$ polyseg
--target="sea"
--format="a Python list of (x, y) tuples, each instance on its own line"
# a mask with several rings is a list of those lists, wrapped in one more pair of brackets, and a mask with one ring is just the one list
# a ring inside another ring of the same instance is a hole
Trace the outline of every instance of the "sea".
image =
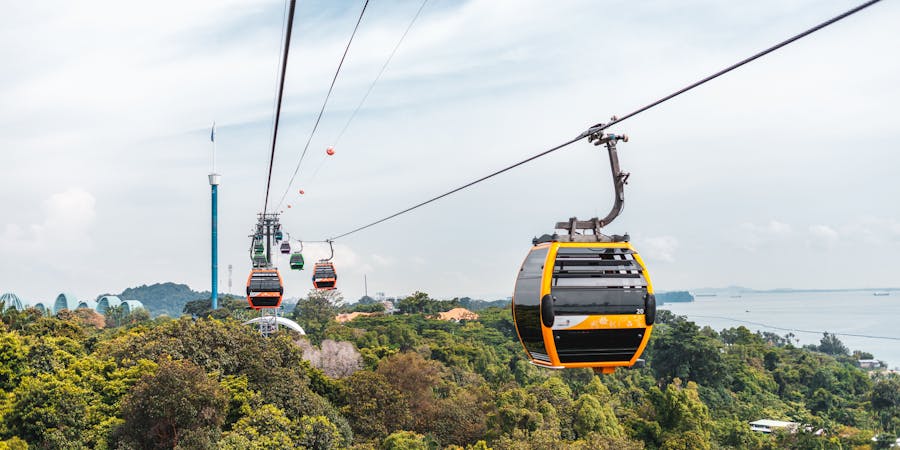
[(856, 291), (778, 292), (743, 292), (739, 294), (723, 294), (695, 297), (693, 302), (675, 303), (665, 303), (659, 309), (667, 309), (677, 315), (682, 315), (701, 326), (709, 326), (717, 331), (742, 325), (753, 331), (770, 331), (782, 336), (792, 332), (795, 336), (794, 345), (818, 344), (825, 332), (834, 333), (851, 351), (858, 350), (870, 353), (878, 360), (885, 362), (890, 369), (900, 370), (900, 291), (890, 291), (889, 295), (874, 295), (872, 290)]

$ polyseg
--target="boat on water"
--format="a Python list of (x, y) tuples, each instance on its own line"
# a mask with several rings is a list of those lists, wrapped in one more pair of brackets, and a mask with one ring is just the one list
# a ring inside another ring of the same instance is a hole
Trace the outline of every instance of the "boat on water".
[(875, 292), (874, 291), (873, 296), (888, 296), (891, 294), (888, 292)]
[(691, 294), (695, 297), (715, 297), (719, 294), (713, 293), (693, 293), (695, 294)]

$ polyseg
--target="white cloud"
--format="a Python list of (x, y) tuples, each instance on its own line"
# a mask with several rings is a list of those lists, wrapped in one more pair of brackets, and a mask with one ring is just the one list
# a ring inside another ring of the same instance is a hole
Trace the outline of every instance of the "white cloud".
[[(0, 16), (1, 60), (11, 61), (0, 75), (0, 145), (0, 252), (18, 263), (0, 266), (0, 285), (14, 288), (81, 289), (84, 296), (154, 281), (179, 281), (203, 290), (208, 284), (208, 124), (219, 121), (219, 169), (226, 177), (220, 192), (220, 268), (233, 262), (236, 275), (249, 269), (247, 231), (262, 200), (283, 1), (163, 1), (147, 9), (122, 1), (66, 2), (17, 2)], [(614, 114), (630, 111), (843, 9), (839, 3), (765, 1), (725, 6), (713, 1), (610, 3), (603, 8), (614, 20), (597, 27), (594, 1), (563, 2), (473, 0), (429, 3), (340, 145), (339, 157), (329, 161), (285, 220), (285, 229), (308, 238), (323, 238), (381, 217), (543, 150)], [(657, 237), (639, 249), (649, 258), (682, 263), (694, 257), (694, 236), (702, 236), (706, 260), (729, 260), (735, 246), (751, 251), (789, 241), (840, 211), (859, 216), (877, 210), (883, 217), (832, 228), (840, 234), (833, 250), (855, 255), (847, 243), (900, 244), (897, 198), (898, 139), (891, 109), (899, 100), (900, 58), (883, 58), (894, 50), (900, 3), (883, 3), (624, 123), (633, 140), (619, 149), (624, 169), (633, 173), (627, 196), (629, 209), (616, 223)], [(609, 199), (605, 157), (588, 144), (577, 144), (422, 209), (342, 240), (335, 257), (348, 298), (355, 298), (369, 269), (369, 285), (386, 292), (442, 289), (435, 295), (483, 295), (508, 292), (530, 238), (560, 218), (604, 213), (588, 209)], [(356, 2), (301, 2), (294, 36), (272, 190), (278, 200), (298, 156), (360, 8)], [(354, 43), (312, 146), (319, 153), (336, 135), (418, 6), (410, 2), (372, 2)], [(748, 283), (812, 286), (821, 275), (813, 270), (776, 279), (738, 261), (712, 269), (698, 261), (665, 267), (669, 280), (729, 279), (761, 272)], [(73, 257), (66, 272), (47, 273), (41, 260), (66, 247)], [(844, 277), (857, 284), (888, 284), (896, 275), (861, 269)], [(842, 154), (851, 143), (858, 149), (855, 170), (847, 173)], [(817, 255), (800, 239), (792, 257), (813, 259)], [(463, 270), (472, 281), (447, 282), (441, 273)], [(75, 266), (94, 269), (100, 276), (65, 277)], [(96, 201), (74, 194), (47, 200), (77, 185)], [(318, 246), (309, 245), (311, 259), (329, 255)], [(308, 273), (291, 274), (302, 287), (309, 287)], [(897, 266), (886, 251), (878, 267)], [(780, 219), (738, 225), (748, 217)], [(847, 124), (847, 116), (873, 118)]]
[(657, 237), (650, 237), (639, 239), (640, 245), (639, 252), (643, 257), (649, 261), (675, 262), (675, 253), (679, 245), (679, 241), (674, 236), (659, 236)]
[(31, 224), (26, 227), (13, 223), (6, 224), (4, 232), (0, 237), (0, 247), (23, 256), (32, 252), (52, 251), (56, 254), (74, 250), (83, 251), (93, 246), (90, 232), (96, 216), (96, 200), (92, 194), (80, 188), (72, 188), (63, 192), (52, 194), (43, 204), (44, 219), (41, 223)]
[(861, 242), (872, 245), (900, 244), (900, 221), (892, 218), (884, 217), (866, 216), (858, 219), (842, 227), (844, 235), (850, 237), (857, 242)]
[(793, 233), (792, 228), (789, 224), (773, 219), (763, 225), (759, 225), (752, 223), (743, 223), (738, 227), (738, 231), (732, 238), (740, 248), (750, 252), (754, 252), (761, 248), (780, 242), (790, 237)]
[(809, 227), (810, 241), (810, 245), (815, 248), (831, 248), (840, 240), (840, 233), (836, 230), (826, 225), (814, 225)]

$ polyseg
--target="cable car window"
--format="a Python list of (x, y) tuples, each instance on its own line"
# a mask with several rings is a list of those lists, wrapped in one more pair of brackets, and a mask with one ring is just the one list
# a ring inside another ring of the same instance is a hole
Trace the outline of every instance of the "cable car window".
[(554, 310), (557, 315), (593, 315), (616, 314), (642, 314), (644, 307), (644, 299), (647, 293), (646, 289), (620, 289), (586, 288), (554, 287), (551, 292), (554, 299)]
[(520, 337), (529, 353), (547, 354), (547, 350), (544, 345), (540, 321), (540, 300), (542, 272), (549, 248), (541, 248), (532, 251), (525, 260), (515, 286), (514, 297), (514, 311)]

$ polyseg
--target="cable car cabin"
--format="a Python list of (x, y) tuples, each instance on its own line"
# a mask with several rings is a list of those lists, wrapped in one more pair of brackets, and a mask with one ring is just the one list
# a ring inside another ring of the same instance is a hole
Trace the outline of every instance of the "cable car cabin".
[(531, 362), (535, 365), (552, 368), (591, 368), (604, 373), (612, 373), (617, 366), (634, 366), (648, 342), (657, 311), (651, 283), (642, 259), (628, 242), (546, 242), (534, 246), (524, 261), (517, 278), (512, 305), (513, 316), (519, 338)]
[(324, 260), (317, 262), (314, 266), (314, 271), (312, 279), (315, 288), (321, 290), (331, 290), (335, 289), (337, 277), (333, 263)]
[(303, 270), (304, 266), (304, 258), (302, 253), (293, 253), (290, 258), (290, 268), (293, 270)]
[(254, 268), (264, 268), (268, 265), (268, 261), (265, 255), (264, 254), (262, 255), (254, 255), (252, 258), (252, 263)]
[(290, 254), (291, 250), (290, 244), (287, 242), (282, 242), (280, 246), (280, 252), (283, 254)]
[(268, 308), (274, 308), (281, 305), (283, 294), (283, 286), (282, 279), (277, 269), (253, 269), (248, 278), (247, 286), (246, 290), (248, 302), (251, 308), (255, 309)]

